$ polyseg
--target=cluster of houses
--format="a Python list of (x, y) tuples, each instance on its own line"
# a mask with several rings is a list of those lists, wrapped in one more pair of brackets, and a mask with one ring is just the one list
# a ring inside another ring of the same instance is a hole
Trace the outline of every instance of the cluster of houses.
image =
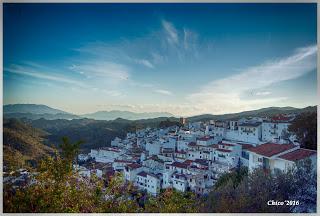
[(215, 121), (187, 123), (185, 119), (181, 119), (182, 127), (174, 126), (166, 128), (147, 128), (138, 130), (134, 133), (128, 133), (124, 139), (116, 138), (111, 142), (111, 146), (98, 149), (92, 149), (88, 155), (80, 154), (77, 160), (82, 161), (93, 160), (85, 166), (76, 166), (82, 175), (90, 177), (92, 173), (100, 177), (110, 177), (116, 172), (122, 172), (126, 181), (130, 181), (137, 187), (155, 196), (160, 193), (160, 189), (171, 188), (181, 191), (192, 191), (200, 195), (208, 194), (219, 177), (223, 174), (231, 171), (238, 166), (245, 166), (252, 170), (259, 166), (272, 172), (278, 169), (283, 171), (291, 167), (298, 161), (310, 158), (315, 167), (316, 160), (316, 151), (300, 148), (293, 135), (289, 134), (287, 130), (294, 116), (288, 115), (279, 115), (272, 118), (244, 118), (236, 120), (222, 121)]
[(6, 167), (4, 165), (3, 178), (3, 183), (4, 185), (8, 184), (12, 185), (13, 189), (18, 188), (25, 187), (36, 183), (36, 181), (34, 177), (39, 173), (35, 172), (30, 172), (26, 169), (21, 168), (14, 171), (6, 171)]

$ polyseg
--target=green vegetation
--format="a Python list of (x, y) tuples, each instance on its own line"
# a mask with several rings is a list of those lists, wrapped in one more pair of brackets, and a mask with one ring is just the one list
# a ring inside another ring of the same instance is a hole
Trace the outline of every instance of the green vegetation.
[[(278, 171), (280, 172), (271, 173), (262, 169), (257, 169), (247, 175), (242, 175), (242, 180), (238, 181), (238, 175), (237, 171), (226, 175), (221, 179), (219, 179), (221, 185), (217, 187), (210, 193), (202, 211), (205, 212), (248, 213), (289, 212), (316, 212), (316, 198), (317, 194), (316, 189), (316, 174), (315, 169), (312, 168), (310, 160), (299, 162), (296, 167), (285, 172)], [(269, 200), (281, 201), (288, 200), (294, 200), (299, 201), (299, 205), (292, 205), (272, 206), (267, 204)]]
[(178, 121), (173, 121), (169, 119), (164, 120), (166, 121), (161, 121), (159, 124), (159, 128), (167, 128), (173, 126), (177, 126), (181, 127), (183, 125)]
[(4, 120), (3, 129), (3, 141), (4, 161), (4, 165), (10, 170), (15, 170), (13, 169), (29, 166), (34, 166), (37, 161), (46, 156), (53, 153), (53, 149), (50, 147), (43, 144), (44, 138), (47, 134), (43, 130), (37, 129), (16, 119), (12, 119), (8, 120)]
[(248, 174), (248, 169), (245, 167), (241, 167), (239, 166), (234, 172), (228, 173), (223, 174), (218, 180), (215, 185), (215, 189), (219, 189), (219, 188), (223, 187), (228, 184), (231, 184), (232, 187), (235, 188), (242, 182), (243, 178), (247, 176)]
[(226, 120), (237, 119), (245, 117), (250, 117), (254, 116), (259, 117), (263, 117), (267, 116), (269, 117), (280, 114), (294, 114), (292, 113), (298, 114), (308, 112), (316, 112), (318, 107), (314, 106), (310, 106), (301, 109), (297, 108), (289, 107), (271, 107), (259, 109), (258, 110), (246, 111), (238, 113), (224, 114), (220, 115), (216, 115), (206, 114), (197, 116), (189, 117), (188, 120), (190, 122), (204, 121), (213, 119), (216, 120)]
[(312, 149), (313, 150), (317, 150), (317, 113), (315, 112), (305, 112), (296, 117), (288, 129), (289, 131), (290, 132), (296, 135), (298, 140), (301, 145), (302, 148)]

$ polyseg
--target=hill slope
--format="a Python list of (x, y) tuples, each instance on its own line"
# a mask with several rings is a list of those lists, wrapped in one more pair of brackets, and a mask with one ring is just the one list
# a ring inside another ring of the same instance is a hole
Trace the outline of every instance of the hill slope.
[(3, 131), (3, 137), (4, 165), (8, 167), (21, 167), (25, 165), (27, 161), (34, 163), (41, 158), (49, 154), (53, 153), (53, 149), (43, 144), (44, 138), (47, 134), (43, 131), (32, 127), (31, 126), (20, 121), (15, 119), (8, 120), (4, 120)]
[(247, 111), (236, 113), (217, 115), (207, 114), (196, 116), (194, 116), (187, 118), (189, 122), (203, 121), (208, 120), (223, 120), (238, 119), (244, 117), (259, 116), (257, 117), (272, 116), (278, 114), (290, 114), (294, 113), (298, 114), (304, 112), (316, 112), (318, 107), (314, 106), (310, 106), (308, 107), (303, 108), (285, 107), (272, 107), (264, 108), (256, 110)]
[(112, 111), (99, 111), (94, 113), (82, 115), (82, 117), (91, 118), (97, 120), (114, 120), (118, 118), (120, 118), (130, 120), (146, 119), (162, 117), (172, 117), (173, 115), (169, 113), (165, 112), (150, 112), (138, 113), (127, 111), (122, 111), (114, 110)]
[(3, 108), (3, 112), (6, 113), (22, 113), (41, 114), (59, 114), (57, 113), (67, 114), (67, 112), (57, 109), (55, 109), (45, 105), (33, 104), (11, 104), (9, 105), (4, 105)]

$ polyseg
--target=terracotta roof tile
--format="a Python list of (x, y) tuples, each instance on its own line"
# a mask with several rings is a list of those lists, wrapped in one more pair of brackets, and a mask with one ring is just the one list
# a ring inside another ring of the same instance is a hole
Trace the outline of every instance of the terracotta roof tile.
[(268, 157), (270, 157), (286, 151), (296, 147), (295, 145), (291, 144), (281, 144), (269, 143), (265, 143), (267, 144), (262, 144), (258, 146), (248, 149), (248, 151), (253, 152), (257, 154), (262, 155)]
[(128, 164), (127, 166), (132, 169), (136, 169), (142, 167), (141, 165), (136, 163), (131, 163), (133, 164)]
[(187, 165), (188, 166), (186, 163), (174, 162), (170, 165), (172, 166), (176, 166), (175, 167), (187, 169)]
[(147, 175), (147, 173), (143, 171), (139, 172), (137, 175), (144, 177), (148, 176)]
[(216, 149), (216, 151), (225, 152), (233, 152), (231, 150), (223, 149)]
[(255, 146), (251, 145), (252, 144), (240, 144), (242, 147), (242, 149), (246, 149), (247, 150)]
[(280, 158), (291, 161), (296, 161), (304, 159), (311, 156), (312, 155), (316, 154), (317, 152), (313, 150), (305, 149), (298, 149), (293, 151), (280, 156)]

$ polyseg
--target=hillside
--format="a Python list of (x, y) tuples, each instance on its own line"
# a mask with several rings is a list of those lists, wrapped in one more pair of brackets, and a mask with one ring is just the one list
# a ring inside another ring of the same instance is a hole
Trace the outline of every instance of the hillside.
[(174, 118), (170, 118), (161, 117), (159, 118), (151, 119), (147, 119), (132, 121), (124, 119), (119, 118), (115, 120), (110, 121), (96, 120), (84, 118), (85, 119), (79, 119), (67, 120), (63, 119), (49, 120), (43, 118), (41, 119), (33, 120), (25, 118), (21, 120), (35, 128), (38, 128), (42, 130), (47, 132), (46, 138), (43, 142), (47, 145), (52, 144), (56, 146), (60, 143), (62, 137), (65, 136), (69, 137), (71, 141), (76, 141), (81, 140), (85, 142), (80, 146), (82, 152), (87, 152), (93, 148), (97, 148), (106, 146), (110, 146), (111, 141), (116, 137), (125, 137), (127, 132), (135, 131), (136, 129), (148, 127), (159, 127), (161, 122), (165, 122), (169, 119), (171, 123), (172, 122), (177, 122), (179, 120)]
[(268, 116), (269, 117), (278, 114), (290, 114), (295, 113), (297, 114), (305, 112), (316, 112), (318, 107), (314, 106), (310, 106), (301, 109), (292, 107), (272, 107), (264, 108), (256, 110), (247, 111), (236, 113), (217, 115), (207, 114), (195, 116), (187, 118), (189, 122), (193, 122), (211, 120), (224, 120), (239, 119), (239, 118), (255, 116), (262, 117)]
[(8, 167), (20, 167), (26, 164), (33, 164), (39, 159), (51, 153), (53, 153), (53, 149), (43, 144), (44, 138), (47, 134), (47, 133), (41, 130), (34, 128), (27, 124), (15, 119), (11, 119), (9, 120), (4, 120), (3, 129), (3, 139), (4, 165)]
[(20, 118), (18, 119), (27, 118), (33, 120), (35, 120), (43, 118), (48, 120), (65, 119), (71, 120), (73, 119), (88, 118), (96, 120), (114, 120), (120, 118), (129, 120), (150, 119), (161, 117), (170, 117), (174, 116), (170, 113), (164, 112), (145, 112), (139, 113), (127, 111), (121, 111), (117, 110), (109, 111), (100, 111), (92, 113), (80, 115), (77, 115), (70, 113), (57, 109), (55, 109), (45, 105), (33, 104), (12, 104), (3, 106), (4, 114), (5, 118)]
[(3, 112), (7, 114), (8, 113), (23, 113), (40, 114), (56, 114), (60, 113), (67, 114), (67, 112), (57, 109), (55, 109), (45, 105), (33, 104), (11, 104), (7, 105), (4, 105), (3, 108)]
[(81, 115), (82, 117), (91, 118), (97, 120), (114, 120), (118, 118), (121, 118), (129, 120), (148, 119), (152, 118), (165, 117), (172, 117), (173, 115), (169, 113), (165, 112), (148, 112), (138, 113), (127, 111), (122, 111), (114, 110), (112, 111), (100, 111), (93, 113), (89, 114)]

